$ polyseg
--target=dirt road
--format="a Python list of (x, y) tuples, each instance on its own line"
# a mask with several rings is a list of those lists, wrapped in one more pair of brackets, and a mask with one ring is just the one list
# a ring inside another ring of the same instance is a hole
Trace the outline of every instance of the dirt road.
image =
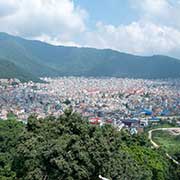
[[(153, 129), (148, 132), (148, 137), (150, 140), (150, 141), (154, 148), (158, 148), (161, 146), (159, 145), (152, 140), (152, 132), (161, 130), (164, 131), (180, 131), (180, 128), (156, 128), (158, 129)], [(166, 156), (175, 163), (175, 164), (180, 165), (180, 163), (177, 161), (171, 156), (167, 153), (166, 152)]]

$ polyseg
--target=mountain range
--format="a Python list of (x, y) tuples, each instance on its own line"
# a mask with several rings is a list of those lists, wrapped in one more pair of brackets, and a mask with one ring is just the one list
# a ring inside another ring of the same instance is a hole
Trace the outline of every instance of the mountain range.
[(176, 78), (180, 77), (180, 60), (171, 57), (158, 55), (147, 57), (131, 55), (132, 54), (123, 53), (109, 49), (105, 49), (101, 50), (92, 48), (65, 47), (63, 46), (54, 46), (40, 41), (28, 40), (24, 39), (20, 37), (13, 36), (5, 33), (0, 33), (0, 78), (17, 78), (23, 81), (39, 81), (39, 78), (47, 76), (51, 77), (64, 76), (83, 76), (90, 77), (88, 76), (97, 77), (116, 77), (139, 78)]

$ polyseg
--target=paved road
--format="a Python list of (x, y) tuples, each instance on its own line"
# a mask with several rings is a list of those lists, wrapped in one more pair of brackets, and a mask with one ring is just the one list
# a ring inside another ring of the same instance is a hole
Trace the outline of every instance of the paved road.
[[(152, 132), (162, 130), (163, 131), (176, 130), (180, 130), (180, 128), (156, 128), (158, 129), (153, 129), (148, 132), (148, 137), (150, 140), (150, 141), (152, 144), (154, 148), (159, 148), (160, 146), (152, 140)], [(175, 164), (180, 165), (180, 163), (177, 161), (171, 156), (167, 153), (166, 152), (166, 156), (175, 163)]]

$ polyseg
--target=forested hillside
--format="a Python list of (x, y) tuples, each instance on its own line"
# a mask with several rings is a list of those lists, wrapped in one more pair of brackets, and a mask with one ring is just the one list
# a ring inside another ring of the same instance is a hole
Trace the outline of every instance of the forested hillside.
[(6, 121), (0, 120), (0, 179), (5, 180), (12, 180), (16, 179), (21, 180), (53, 180), (57, 179), (70, 180), (99, 180), (98, 176), (101, 175), (112, 180), (162, 180), (167, 179), (179, 180), (180, 176), (179, 169), (167, 159), (163, 151), (152, 149), (147, 138), (144, 134), (132, 136), (126, 131), (118, 131), (109, 125), (102, 126), (102, 127), (90, 125), (86, 119), (82, 118), (79, 114), (73, 113), (69, 109), (64, 114), (58, 118), (50, 117), (38, 120), (35, 116), (31, 116), (28, 121), (27, 125), (18, 122), (11, 117), (11, 119)]
[[(52, 76), (50, 77), (59, 76), (89, 76), (100, 77), (104, 76), (115, 77), (146, 78), (176, 78), (180, 77), (180, 60), (165, 56), (158, 55), (149, 57), (135, 56), (130, 54), (122, 53), (115, 51), (109, 49), (101, 50), (90, 48), (81, 48), (73, 47), (55, 46), (51, 45), (38, 41), (32, 41), (23, 39), (19, 37), (11, 36), (4, 33), (0, 33), (0, 58), (4, 59), (9, 61), (22, 70), (29, 73), (29, 76), (33, 75), (37, 78), (45, 76)], [(7, 73), (11, 73), (11, 71), (7, 71)], [(3, 67), (1, 70), (0, 71), (3, 71)]]
[(40, 81), (39, 78), (38, 78), (27, 72), (18, 67), (13, 63), (7, 60), (1, 59), (0, 60), (0, 78), (6, 79), (13, 78), (17, 78), (22, 81), (33, 81), (35, 82)]

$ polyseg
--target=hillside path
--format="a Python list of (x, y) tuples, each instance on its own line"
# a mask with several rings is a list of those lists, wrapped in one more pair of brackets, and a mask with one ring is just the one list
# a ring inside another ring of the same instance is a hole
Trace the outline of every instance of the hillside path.
[[(150, 141), (154, 148), (158, 148), (161, 146), (159, 145), (155, 142), (152, 140), (152, 132), (161, 130), (164, 131), (180, 131), (180, 128), (156, 128), (158, 129), (153, 129), (149, 131), (148, 132), (148, 137)], [(175, 163), (175, 164), (180, 165), (180, 163), (177, 161), (171, 156), (167, 153), (166, 152), (166, 156)]]

